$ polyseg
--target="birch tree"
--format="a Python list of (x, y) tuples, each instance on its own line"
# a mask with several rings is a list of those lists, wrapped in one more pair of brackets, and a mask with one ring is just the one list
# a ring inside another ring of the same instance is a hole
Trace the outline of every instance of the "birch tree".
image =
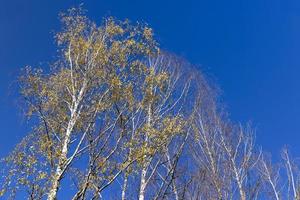
[(135, 79), (134, 92), (136, 96), (134, 105), (131, 111), (130, 123), (131, 139), (127, 149), (131, 158), (136, 160), (133, 170), (135, 173), (127, 173), (124, 178), (123, 192), (123, 198), (125, 198), (127, 186), (129, 179), (135, 177), (139, 182), (138, 198), (142, 199), (154, 197), (153, 191), (147, 195), (147, 188), (160, 184), (158, 188), (159, 193), (159, 197), (168, 190), (170, 185), (165, 183), (171, 180), (172, 184), (173, 192), (176, 193), (175, 184), (173, 175), (175, 171), (176, 165), (188, 136), (188, 126), (187, 121), (191, 113), (187, 109), (187, 96), (189, 91), (191, 80), (191, 75), (183, 72), (184, 63), (175, 57), (162, 53), (157, 57), (153, 57), (145, 61), (146, 71), (145, 76), (139, 81)]
[[(62, 14), (62, 31), (55, 36), (58, 43), (60, 55), (57, 61), (48, 69), (33, 69), (26, 67), (20, 78), (21, 93), (24, 98), (28, 117), (34, 117), (35, 124), (30, 143), (23, 145), (25, 150), (19, 153), (26, 157), (26, 153), (33, 145), (32, 151), (36, 151), (33, 160), (43, 159), (45, 167), (44, 176), (48, 178), (50, 188), (46, 195), (49, 200), (56, 199), (62, 181), (67, 175), (71, 167), (76, 167), (74, 162), (89, 155), (94, 155), (90, 160), (91, 165), (101, 160), (101, 171), (119, 147), (121, 139), (123, 135), (122, 128), (119, 123), (122, 117), (123, 108), (117, 107), (117, 103), (122, 101), (124, 105), (130, 104), (130, 93), (126, 93), (131, 87), (129, 83), (123, 82), (125, 76), (140, 69), (139, 60), (154, 55), (158, 49), (152, 37), (151, 29), (143, 25), (132, 25), (127, 21), (122, 22), (110, 18), (104, 19), (103, 25), (98, 26), (86, 17), (81, 9), (70, 9), (67, 14)], [(115, 161), (115, 165), (122, 164), (126, 159)], [(13, 157), (12, 162), (19, 162), (17, 157)], [(107, 182), (111, 182), (111, 178), (106, 178)], [(99, 193), (102, 188), (95, 189)], [(91, 149), (98, 152), (90, 152)], [(87, 177), (91, 176), (87, 172)], [(79, 197), (83, 192), (79, 192)]]
[(281, 158), (282, 158), (281, 162), (273, 163), (271, 157), (265, 155), (260, 159), (260, 163), (258, 167), (259, 172), (263, 178), (265, 183), (266, 183), (265, 192), (264, 191), (266, 197), (278, 200), (285, 199), (291, 199), (295, 200), (299, 199), (299, 164), (297, 163), (297, 159), (293, 158), (287, 148), (283, 148), (281, 151)]
[(291, 199), (296, 200), (300, 199), (300, 195), (299, 178), (299, 171), (298, 166), (297, 166), (295, 161), (291, 158), (289, 151), (286, 147), (282, 151), (282, 157), (284, 166), (286, 171), (287, 181), (288, 182), (286, 190), (287, 195), (286, 196), (287, 199)]
[(256, 151), (254, 140), (254, 134), (249, 127), (245, 128), (235, 125), (226, 118), (226, 115), (222, 114), (222, 109), (219, 109), (215, 101), (207, 101), (205, 106), (200, 106), (196, 113), (193, 128), (196, 140), (191, 143), (191, 151), (194, 158), (196, 169), (195, 175), (192, 179), (192, 184), (200, 184), (195, 186), (198, 190), (192, 191), (190, 195), (192, 199), (204, 198), (225, 199), (237, 198), (237, 195), (241, 200), (257, 198), (259, 191), (258, 185), (259, 183), (259, 177), (256, 171), (256, 166), (260, 157), (260, 151)]
[(224, 134), (224, 128), (225, 126), (221, 124), (222, 122), (217, 113), (216, 106), (210, 103), (211, 107), (206, 107), (198, 106), (201, 108), (197, 110), (193, 128), (196, 140), (191, 143), (191, 152), (195, 161), (196, 171), (194, 172), (194, 176), (192, 180), (195, 185), (197, 189), (189, 195), (191, 199), (213, 198), (216, 199), (228, 199), (230, 196), (230, 188), (231, 182), (229, 168), (225, 153), (221, 145), (221, 138), (220, 134)]
[(238, 127), (234, 135), (226, 139), (224, 134), (221, 134), (221, 144), (226, 154), (229, 163), (229, 167), (234, 180), (237, 186), (237, 189), (241, 200), (246, 200), (247, 196), (250, 197), (250, 193), (246, 194), (246, 184), (249, 180), (249, 175), (251, 172), (251, 170), (255, 170), (255, 168), (259, 160), (261, 153), (255, 151), (254, 139), (254, 135), (252, 131), (249, 127), (244, 128)]
[(278, 200), (282, 199), (281, 191), (282, 187), (280, 183), (280, 167), (272, 163), (270, 158), (268, 158), (265, 154), (263, 157), (262, 155), (260, 162), (258, 166), (258, 169), (266, 183), (268, 184), (270, 189), (268, 189), (269, 196), (271, 196), (271, 198)]

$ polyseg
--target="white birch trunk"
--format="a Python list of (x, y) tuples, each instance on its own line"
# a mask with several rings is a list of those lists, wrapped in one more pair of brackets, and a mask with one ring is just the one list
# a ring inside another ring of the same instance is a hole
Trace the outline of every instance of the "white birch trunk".
[(69, 122), (67, 128), (65, 136), (63, 142), (62, 149), (57, 168), (56, 169), (55, 173), (53, 176), (52, 184), (50, 190), (48, 194), (47, 200), (56, 200), (58, 190), (60, 185), (60, 181), (66, 169), (68, 164), (67, 160), (68, 148), (71, 137), (71, 134), (73, 130), (73, 128), (80, 113), (80, 111), (78, 108), (80, 102), (81, 102), (86, 86), (86, 82), (84, 82), (76, 100), (75, 95), (73, 97), (73, 107), (71, 110), (71, 114)]
[(125, 175), (123, 186), (122, 190), (122, 194), (121, 198), (122, 200), (126, 200), (126, 191), (127, 187), (128, 177), (129, 176)]
[[(148, 158), (149, 157), (145, 156), (145, 160), (142, 168), (141, 175), (140, 187), (139, 196), (139, 200), (144, 200), (145, 198), (145, 193), (147, 182), (146, 178), (147, 170), (149, 163)], [(151, 123), (152, 113), (151, 103), (150, 101), (148, 109), (148, 114), (147, 112), (148, 117), (147, 122), (150, 127)], [(146, 133), (146, 138), (145, 136), (146, 145), (148, 141), (148, 133)], [(150, 86), (151, 88), (151, 93), (152, 91), (152, 86)]]
[(66, 160), (68, 152), (68, 145), (69, 143), (72, 130), (75, 123), (75, 118), (73, 117), (70, 121), (67, 129), (63, 144), (62, 150), (57, 168), (53, 177), (52, 184), (50, 191), (48, 195), (48, 200), (55, 200), (57, 195), (58, 189), (60, 184), (60, 180), (63, 174), (64, 170), (66, 166)]
[(141, 174), (140, 190), (139, 193), (139, 200), (144, 200), (145, 198), (146, 181), (146, 178), (147, 168), (145, 167), (143, 167)]

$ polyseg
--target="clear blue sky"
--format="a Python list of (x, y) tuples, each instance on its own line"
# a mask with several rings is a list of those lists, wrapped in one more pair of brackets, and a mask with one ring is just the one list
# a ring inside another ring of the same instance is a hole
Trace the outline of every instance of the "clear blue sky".
[(0, 125), (1, 129), (0, 152), (0, 157), (6, 155), (28, 130), (28, 125), (17, 105), (17, 96), (10, 86), (15, 80), (20, 68), (26, 65), (36, 66), (40, 64), (45, 65), (54, 58), (56, 51), (52, 32), (59, 29), (58, 13), (82, 2), (88, 11), (88, 16), (99, 22), (103, 16), (113, 15), (121, 19), (128, 18), (133, 21), (137, 20), (146, 22), (152, 26), (162, 47), (183, 56), (194, 64), (201, 65), (203, 70), (214, 78), (223, 91), (222, 97), (233, 120), (244, 122), (251, 120), (257, 129), (257, 143), (263, 146), (265, 150), (278, 154), (280, 148), (285, 144), (289, 144), (295, 153), (300, 150), (300, 47), (300, 1), (296, 0), (226, 0), (205, 0), (151, 0), (146, 1), (140, 0), (131, 1), (127, 0), (67, 1), (51, 0), (0, 0)]

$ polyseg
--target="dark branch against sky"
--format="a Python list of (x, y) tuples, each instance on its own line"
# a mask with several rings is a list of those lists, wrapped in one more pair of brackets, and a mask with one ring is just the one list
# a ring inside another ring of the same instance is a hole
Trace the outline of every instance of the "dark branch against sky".
[[(222, 99), (226, 104), (231, 118), (236, 121), (246, 122), (250, 120), (257, 129), (257, 143), (263, 146), (265, 150), (278, 154), (280, 148), (286, 144), (290, 145), (293, 151), (299, 151), (300, 127), (299, 119), (300, 111), (300, 56), (300, 2), (295, 0), (266, 0), (240, 1), (236, 0), (228, 1), (171, 0), (133, 1), (126, 0), (98, 1), (85, 1), (83, 7), (88, 10), (87, 15), (100, 23), (102, 17), (111, 15), (121, 19), (127, 18), (133, 21), (140, 21), (147, 22), (154, 29), (156, 36), (162, 47), (182, 56), (197, 65), (216, 81), (223, 92)], [(59, 30), (58, 14), (70, 7), (78, 5), (84, 1), (43, 1), (32, 0), (26, 1), (6, 0), (0, 0), (0, 113), (0, 124), (2, 136), (0, 146), (0, 157), (6, 155), (28, 130), (28, 124), (22, 116), (22, 112), (17, 103), (18, 96), (11, 86), (16, 79), (20, 69), (26, 65), (39, 66), (45, 66), (55, 58), (56, 48), (53, 38), (55, 30)]]

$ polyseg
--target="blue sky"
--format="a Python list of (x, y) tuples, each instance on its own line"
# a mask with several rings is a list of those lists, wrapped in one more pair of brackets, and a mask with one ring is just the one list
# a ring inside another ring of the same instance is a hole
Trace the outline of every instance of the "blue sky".
[(70, 7), (84, 2), (84, 6), (88, 11), (88, 16), (99, 22), (103, 17), (112, 15), (121, 19), (128, 18), (133, 21), (139, 20), (147, 23), (154, 28), (156, 36), (162, 47), (184, 57), (193, 63), (200, 66), (208, 75), (212, 77), (222, 90), (222, 98), (225, 103), (232, 119), (243, 123), (250, 120), (257, 130), (257, 143), (263, 146), (265, 150), (278, 154), (281, 147), (286, 144), (292, 147), (292, 151), (296, 153), (300, 151), (300, 77), (300, 1), (294, 0), (254, 0), (250, 1), (232, 0), (212, 0), (208, 1), (196, 0), (153, 0), (149, 1), (137, 0), (118, 0), (62, 1), (54, 0), (50, 1), (30, 0), (0, 0), (0, 125), (1, 129), (0, 152), (0, 157), (5, 156), (29, 129), (29, 125), (24, 118), (20, 108), (17, 103), (18, 96), (12, 86), (21, 67), (26, 65), (39, 66), (46, 66), (48, 62), (53, 60), (56, 54), (56, 48), (53, 38), (53, 31), (59, 30), (58, 13)]

